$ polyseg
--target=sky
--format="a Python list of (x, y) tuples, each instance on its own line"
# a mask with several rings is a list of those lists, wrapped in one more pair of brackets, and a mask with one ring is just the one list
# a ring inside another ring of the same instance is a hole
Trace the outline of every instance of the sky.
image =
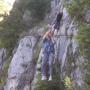
[(13, 5), (15, 1), (16, 0), (4, 0), (6, 3), (12, 6), (13, 6)]
[[(1, 15), (7, 13), (5, 14), (9, 15), (11, 10), (12, 10), (14, 2), (16, 1), (14, 0), (0, 0), (0, 13)], [(0, 22), (5, 18), (1, 16), (0, 18)]]
[(9, 12), (11, 10), (15, 1), (16, 0), (4, 0), (6, 4), (8, 6)]

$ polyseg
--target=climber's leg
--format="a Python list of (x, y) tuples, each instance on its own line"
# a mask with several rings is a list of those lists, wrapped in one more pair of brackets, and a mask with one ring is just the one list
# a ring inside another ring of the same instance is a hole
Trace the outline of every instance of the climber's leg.
[(53, 80), (52, 79), (53, 67), (54, 55), (53, 53), (49, 55), (49, 80)]
[(46, 66), (48, 58), (47, 54), (44, 54), (42, 58), (41, 70), (42, 76), (42, 80), (45, 80), (46, 78)]

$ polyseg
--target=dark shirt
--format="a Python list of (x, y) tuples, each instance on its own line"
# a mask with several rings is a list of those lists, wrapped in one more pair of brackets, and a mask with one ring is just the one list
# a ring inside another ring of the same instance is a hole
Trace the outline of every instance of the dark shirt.
[(59, 12), (56, 19), (56, 22), (60, 22), (62, 18), (63, 15), (64, 14)]
[(62, 20), (63, 13), (58, 13), (58, 14), (55, 21), (54, 29), (60, 30), (59, 29), (60, 25), (61, 18)]

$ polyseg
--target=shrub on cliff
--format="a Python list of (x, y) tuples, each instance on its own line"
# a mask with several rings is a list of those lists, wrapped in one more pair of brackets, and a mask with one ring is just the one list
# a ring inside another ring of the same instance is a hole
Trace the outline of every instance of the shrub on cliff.
[(50, 1), (52, 0), (30, 0), (30, 1), (27, 6), (28, 9), (30, 10), (32, 18), (38, 20), (43, 20), (43, 19), (45, 15), (50, 9)]

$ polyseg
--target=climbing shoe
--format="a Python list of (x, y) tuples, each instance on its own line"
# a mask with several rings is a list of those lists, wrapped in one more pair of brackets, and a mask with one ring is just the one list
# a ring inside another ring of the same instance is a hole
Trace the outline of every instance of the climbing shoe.
[(52, 76), (49, 76), (49, 80), (47, 81), (52, 81)]
[(42, 76), (42, 79), (40, 80), (46, 80), (48, 78), (46, 76)]

